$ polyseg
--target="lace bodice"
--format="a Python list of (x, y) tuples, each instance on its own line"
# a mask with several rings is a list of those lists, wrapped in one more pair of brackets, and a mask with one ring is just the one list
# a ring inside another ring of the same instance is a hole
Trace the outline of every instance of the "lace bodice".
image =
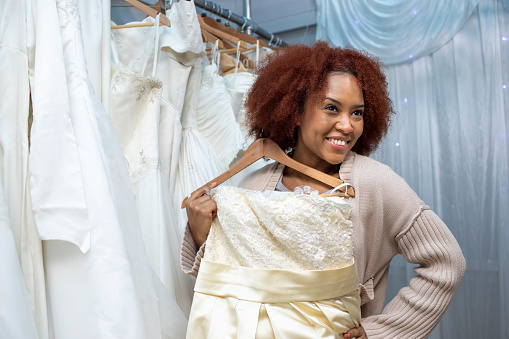
[(353, 263), (352, 224), (349, 218), (351, 207), (340, 197), (324, 197), (293, 193), (272, 191), (259, 192), (228, 186), (221, 186), (213, 191), (212, 196), (218, 207), (218, 215), (214, 220), (207, 241), (206, 260), (254, 268), (298, 270), (318, 270), (340, 268)]
[(142, 179), (148, 172), (157, 167), (159, 162), (158, 142), (159, 109), (161, 97), (162, 83), (155, 78), (138, 75), (119, 66), (112, 67), (113, 75), (111, 80), (110, 111), (110, 119), (118, 137), (128, 163), (129, 177), (133, 183)]

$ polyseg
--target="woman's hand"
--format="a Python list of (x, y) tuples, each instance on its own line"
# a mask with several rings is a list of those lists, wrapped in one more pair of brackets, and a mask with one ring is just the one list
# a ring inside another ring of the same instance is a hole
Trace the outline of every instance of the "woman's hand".
[(362, 326), (361, 326), (350, 329), (342, 336), (346, 339), (351, 339), (355, 338), (360, 339), (368, 339), (368, 338)]
[(185, 204), (189, 224), (195, 243), (200, 247), (206, 240), (212, 223), (212, 219), (216, 216), (217, 210), (217, 206), (213, 199), (207, 193), (206, 189), (212, 189), (218, 185), (214, 182), (207, 186), (199, 189), (195, 191), (186, 199)]

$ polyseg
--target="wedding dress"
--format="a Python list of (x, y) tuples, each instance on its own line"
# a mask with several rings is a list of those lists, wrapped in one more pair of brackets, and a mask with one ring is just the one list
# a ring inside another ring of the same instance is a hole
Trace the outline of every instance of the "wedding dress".
[(223, 78), (218, 73), (218, 65), (214, 62), (203, 69), (201, 85), (197, 110), (197, 128), (209, 143), (224, 167), (229, 168), (231, 163), (236, 157), (240, 150), (247, 148), (246, 141), (235, 116)]
[[(201, 57), (193, 67), (186, 87), (185, 100), (182, 115), (182, 138), (178, 162), (177, 177), (175, 188), (175, 204), (178, 210), (179, 218), (179, 229), (183, 237), (187, 221), (187, 217), (185, 209), (180, 209), (180, 205), (183, 199), (195, 190), (214, 178), (225, 172), (227, 168), (223, 165), (207, 140), (199, 130), (197, 112), (201, 84), (202, 68), (202, 60)], [(230, 185), (229, 180), (224, 184)]]
[[(159, 133), (161, 106), (161, 97), (163, 84), (156, 76), (160, 29), (157, 20), (150, 32), (147, 28), (125, 28), (121, 30), (113, 30), (114, 51), (116, 46), (122, 46), (122, 55), (124, 60), (130, 60), (130, 65), (123, 65), (118, 58), (118, 53), (114, 53), (110, 97), (110, 119), (118, 137), (128, 163), (129, 176), (136, 199), (136, 206), (139, 217), (142, 236), (151, 266), (167, 289), (173, 296), (185, 314), (189, 314), (192, 300), (192, 287), (188, 277), (181, 271), (179, 258), (181, 237), (177, 227), (177, 218), (168, 187), (168, 178), (162, 175), (160, 163)], [(153, 58), (151, 76), (145, 75), (148, 61)], [(137, 48), (127, 49), (126, 47), (138, 41)], [(141, 41), (136, 36), (142, 35), (147, 39)]]
[(262, 192), (223, 186), (212, 191), (212, 196), (218, 207), (207, 241), (207, 248), (198, 274), (187, 337), (195, 338), (342, 338), (342, 334), (360, 323), (360, 299), (353, 256), (352, 233), (352, 224), (349, 218), (351, 207), (339, 197), (325, 197), (289, 192), (266, 191)]
[(37, 22), (36, 60), (34, 74), (32, 144), (30, 156), (30, 185), (35, 221), (43, 242), (51, 338), (184, 338), (186, 319), (174, 301), (168, 296), (150, 267), (141, 238), (139, 221), (129, 179), (126, 161), (110, 121), (88, 78), (82, 37), (78, 2), (71, 0), (38, 0), (37, 5)]
[[(49, 338), (42, 246), (33, 218), (30, 202), (30, 191), (28, 179), (29, 167), (30, 89), (34, 84), (29, 82), (34, 66), (34, 5), (31, 1), (5, 0), (0, 7), (0, 189), (0, 215), (0, 262), (0, 337), (13, 338)], [(35, 322), (37, 332), (33, 327)]]

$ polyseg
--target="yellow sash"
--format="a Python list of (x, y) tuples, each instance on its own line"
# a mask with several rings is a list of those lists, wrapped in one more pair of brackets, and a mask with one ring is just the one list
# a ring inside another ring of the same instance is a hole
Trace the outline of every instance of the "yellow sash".
[(235, 266), (202, 260), (195, 288), (195, 294), (188, 327), (187, 339), (223, 339), (236, 338), (240, 339), (269, 338), (281, 339), (286, 338), (342, 338), (341, 334), (360, 324), (360, 301), (357, 278), (354, 264), (340, 269), (307, 271), (265, 270)]

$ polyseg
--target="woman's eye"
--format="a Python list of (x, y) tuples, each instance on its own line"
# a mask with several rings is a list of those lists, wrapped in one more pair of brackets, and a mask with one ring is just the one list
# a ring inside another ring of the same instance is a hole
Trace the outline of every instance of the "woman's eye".
[(326, 110), (335, 111), (337, 111), (337, 108), (336, 107), (332, 105), (328, 105), (327, 107), (326, 105)]
[(363, 116), (364, 112), (363, 110), (357, 110), (353, 112), (352, 115), (361, 116)]

